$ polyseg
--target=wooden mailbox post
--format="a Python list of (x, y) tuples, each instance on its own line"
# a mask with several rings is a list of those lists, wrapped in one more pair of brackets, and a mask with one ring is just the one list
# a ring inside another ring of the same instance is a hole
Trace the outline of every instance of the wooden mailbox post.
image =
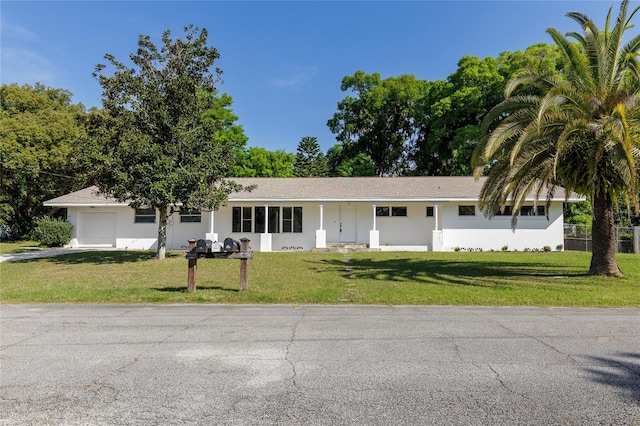
[[(240, 291), (246, 291), (248, 288), (248, 260), (252, 258), (254, 253), (250, 250), (249, 244), (250, 240), (247, 238), (242, 238), (240, 241), (240, 252), (230, 252), (228, 256), (223, 253), (223, 256), (208, 256), (204, 255), (201, 257), (207, 257), (223, 259), (240, 259)], [(188, 259), (188, 277), (187, 292), (193, 292), (196, 290), (196, 282), (197, 260), (200, 255), (196, 249), (196, 239), (189, 239), (189, 251), (185, 254), (185, 258)]]
[[(188, 281), (187, 292), (194, 292), (196, 289), (196, 281), (197, 259), (197, 255), (195, 256), (187, 256), (188, 262)], [(189, 253), (193, 252), (195, 248), (196, 241), (197, 240), (193, 239), (188, 240), (189, 244)]]
[(231, 257), (232, 258), (240, 259), (240, 291), (246, 291), (248, 288), (248, 260), (253, 256), (253, 252), (248, 252), (250, 239), (245, 238), (240, 239), (240, 252), (232, 254)]

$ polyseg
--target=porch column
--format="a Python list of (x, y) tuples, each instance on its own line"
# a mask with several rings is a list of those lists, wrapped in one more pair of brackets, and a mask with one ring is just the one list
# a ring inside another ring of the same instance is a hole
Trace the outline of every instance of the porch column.
[(439, 228), (438, 222), (439, 220), (439, 204), (434, 204), (434, 218), (435, 222), (434, 231), (432, 231), (432, 251), (443, 251), (443, 232)]
[(435, 229), (436, 231), (439, 230), (438, 222), (439, 216), (439, 206), (438, 204), (434, 204), (434, 213), (435, 225)]
[(376, 206), (374, 203), (372, 206), (372, 217), (373, 215), (372, 224), (372, 230), (370, 230), (369, 235), (369, 248), (378, 248), (380, 247), (379, 240), (379, 231), (375, 228), (377, 227), (376, 218), (377, 218), (376, 213)]
[(205, 238), (206, 240), (210, 240), (214, 242), (218, 242), (218, 235), (215, 231), (214, 222), (215, 224), (215, 211), (211, 209), (210, 214), (209, 229), (207, 233), (205, 233)]
[(372, 206), (373, 221), (373, 225), (372, 230), (375, 231), (376, 229), (376, 206), (374, 203)]
[(264, 204), (265, 214), (265, 222), (264, 233), (260, 237), (260, 251), (267, 252), (272, 251), (272, 236), (268, 233), (269, 217), (268, 204)]
[(319, 229), (316, 230), (316, 241), (315, 248), (326, 248), (326, 232), (323, 228), (323, 206), (321, 203), (319, 206), (319, 217), (320, 221), (319, 225)]

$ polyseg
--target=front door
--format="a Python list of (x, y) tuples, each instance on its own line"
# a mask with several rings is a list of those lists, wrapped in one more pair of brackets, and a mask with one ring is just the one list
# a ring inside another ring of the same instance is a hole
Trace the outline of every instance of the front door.
[(340, 242), (347, 243), (351, 243), (356, 242), (356, 205), (341, 205), (340, 208)]

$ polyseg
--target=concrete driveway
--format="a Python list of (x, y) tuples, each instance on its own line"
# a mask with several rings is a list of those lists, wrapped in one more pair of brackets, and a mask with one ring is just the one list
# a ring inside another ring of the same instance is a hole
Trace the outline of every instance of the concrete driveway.
[(515, 425), (640, 425), (640, 309), (575, 309), (387, 306), (237, 306), (221, 305), (119, 306), (99, 305), (2, 305), (0, 319), (0, 417), (3, 425)]
[(15, 253), (5, 254), (0, 255), (0, 263), (11, 261), (20, 261), (33, 259), (50, 257), (55, 256), (73, 253), (88, 251), (88, 249), (64, 248), (33, 248), (32, 250)]

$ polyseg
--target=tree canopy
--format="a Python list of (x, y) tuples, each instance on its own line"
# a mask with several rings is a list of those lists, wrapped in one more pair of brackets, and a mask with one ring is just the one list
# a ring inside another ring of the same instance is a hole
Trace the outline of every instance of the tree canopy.
[(412, 74), (383, 79), (376, 73), (369, 75), (361, 71), (343, 78), (341, 89), (349, 94), (337, 104), (338, 110), (327, 123), (340, 145), (332, 154), (340, 153), (338, 164), (355, 158), (362, 153), (373, 161), (376, 175), (472, 175), (471, 156), (482, 135), (481, 124), (486, 113), (503, 99), (504, 86), (510, 78), (528, 71), (558, 72), (562, 64), (559, 51), (554, 45), (536, 44), (523, 51), (501, 53), (498, 58), (465, 56), (459, 60), (457, 70), (445, 80), (430, 81), (416, 79)]
[(513, 226), (517, 221), (517, 212), (527, 196), (532, 193), (549, 201), (559, 186), (588, 196), (593, 205), (591, 274), (622, 275), (616, 262), (614, 207), (619, 196), (638, 206), (638, 179), (640, 168), (640, 76), (638, 58), (640, 54), (640, 35), (632, 37), (624, 43), (625, 31), (632, 27), (631, 20), (640, 7), (627, 14), (628, 0), (623, 0), (613, 26), (610, 8), (603, 31), (585, 14), (576, 11), (568, 14), (581, 28), (582, 33), (572, 32), (564, 35), (554, 28), (547, 30), (562, 55), (565, 64), (561, 75), (530, 69), (511, 80), (505, 90), (505, 100), (491, 110), (485, 119), (483, 128), (488, 134), (473, 156), (476, 173), (481, 173), (489, 163), (490, 171), (481, 193), (481, 208), (489, 218), (509, 203), (513, 207)]
[(298, 145), (295, 162), (293, 168), (293, 174), (297, 177), (316, 177), (327, 176), (327, 162), (326, 158), (322, 152), (318, 143), (317, 138), (313, 137), (303, 137)]
[(83, 104), (72, 104), (70, 91), (62, 89), (49, 88), (39, 83), (34, 86), (13, 84), (0, 86), (0, 203), (3, 207), (1, 221), (8, 225), (14, 238), (27, 238), (34, 226), (36, 218), (50, 213), (41, 204), (46, 200), (80, 188), (87, 183), (80, 171), (80, 163), (81, 151), (78, 144), (85, 134), (83, 123), (85, 112)]
[(295, 155), (282, 150), (271, 151), (261, 147), (251, 147), (241, 151), (236, 159), (236, 163), (233, 168), (233, 176), (238, 177), (292, 177), (295, 160)]
[(217, 86), (222, 70), (213, 67), (219, 55), (216, 49), (207, 45), (207, 30), (189, 26), (184, 29), (184, 38), (172, 39), (169, 30), (163, 33), (161, 47), (154, 45), (149, 36), (140, 35), (137, 52), (130, 55), (132, 66), (128, 66), (108, 53), (104, 56), (113, 72), (107, 75), (108, 65), (98, 64), (94, 73), (103, 89), (102, 96), (103, 111), (94, 114), (93, 136), (91, 145), (96, 181), (102, 192), (134, 207), (141, 206), (151, 207), (159, 210), (158, 239), (158, 259), (165, 257), (167, 216), (173, 208), (215, 209), (226, 200), (228, 195), (241, 187), (228, 180), (234, 161), (233, 154), (246, 140), (241, 128), (233, 124), (235, 117), (230, 111), (231, 97), (218, 94)]

